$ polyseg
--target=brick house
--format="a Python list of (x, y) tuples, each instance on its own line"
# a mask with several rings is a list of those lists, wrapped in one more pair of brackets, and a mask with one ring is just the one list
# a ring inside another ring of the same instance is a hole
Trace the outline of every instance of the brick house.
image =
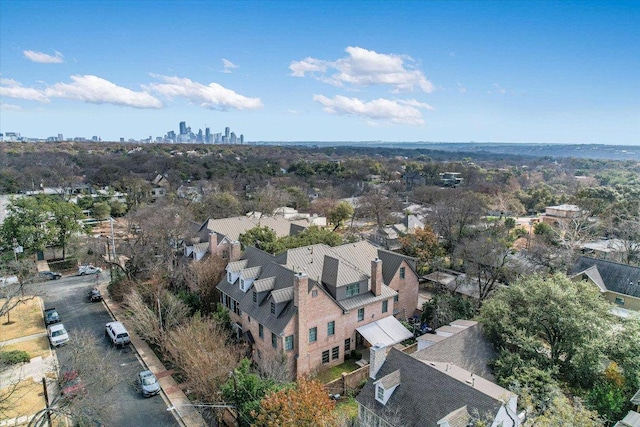
[(227, 265), (225, 278), (218, 284), (222, 304), (228, 308), (236, 329), (251, 343), (253, 360), (262, 367), (284, 354), (294, 377), (308, 375), (343, 362), (345, 356), (359, 346), (381, 342), (391, 346), (413, 336), (393, 315), (404, 317), (407, 310), (412, 315), (417, 303), (418, 277), (415, 271), (415, 259), (376, 248), (367, 241), (333, 247), (322, 244), (292, 249), (275, 256), (251, 247), (247, 247), (240, 260), (231, 262)]

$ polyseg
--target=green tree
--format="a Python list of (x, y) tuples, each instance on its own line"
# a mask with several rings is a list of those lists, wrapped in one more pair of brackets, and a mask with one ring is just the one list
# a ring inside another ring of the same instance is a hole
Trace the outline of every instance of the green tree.
[(517, 353), (525, 363), (531, 363), (544, 369), (557, 370), (561, 378), (574, 385), (586, 387), (592, 384), (599, 369), (600, 357), (604, 356), (607, 335), (612, 328), (612, 320), (609, 312), (610, 306), (600, 295), (597, 287), (583, 281), (573, 281), (560, 273), (547, 278), (535, 275), (519, 279), (508, 287), (496, 289), (493, 298), (486, 301), (482, 308), (480, 319), (484, 326), (486, 334), (503, 356), (512, 353)]
[(111, 213), (111, 209), (109, 204), (105, 202), (98, 202), (93, 205), (93, 214), (96, 218), (101, 220), (105, 219), (109, 217)]
[(49, 198), (43, 195), (39, 195), (34, 197), (24, 197), (12, 200), (8, 208), (8, 214), (3, 223), (0, 229), (0, 234), (4, 248), (9, 249), (17, 244), (23, 247), (27, 253), (45, 249), (45, 247), (51, 244), (55, 241), (55, 232), (49, 219), (51, 214), (49, 202)]
[(257, 248), (270, 253), (275, 253), (278, 248), (278, 239), (276, 233), (270, 228), (266, 226), (257, 226), (239, 235), (239, 240), (245, 247), (249, 246)]
[(276, 391), (280, 388), (275, 381), (269, 378), (263, 378), (257, 373), (251, 372), (249, 359), (244, 358), (239, 365), (232, 373), (232, 377), (225, 383), (221, 387), (221, 392), (224, 400), (235, 405), (238, 412), (238, 423), (240, 427), (249, 427), (257, 422), (253, 414), (258, 412), (260, 408), (260, 401), (264, 398), (266, 394)]
[(354, 208), (348, 202), (342, 201), (335, 205), (335, 206), (329, 213), (328, 219), (330, 223), (334, 225), (334, 231), (338, 229), (342, 225), (344, 221), (352, 217), (354, 213)]
[(438, 244), (438, 239), (430, 225), (423, 228), (416, 228), (412, 234), (405, 235), (399, 239), (402, 246), (401, 251), (406, 255), (418, 258), (418, 269), (421, 273), (425, 273), (429, 265), (433, 259), (444, 255), (444, 249)]
[(232, 217), (240, 215), (242, 212), (242, 204), (235, 195), (229, 192), (214, 192), (216, 193), (209, 194), (199, 203), (194, 204), (192, 209), (194, 214), (199, 221), (203, 221), (209, 218), (216, 219)]
[(62, 255), (63, 259), (66, 258), (66, 250), (67, 244), (72, 235), (83, 230), (80, 220), (85, 217), (80, 207), (72, 203), (61, 200), (51, 202), (50, 207), (52, 214), (52, 222), (55, 227), (54, 230), (57, 236), (57, 242), (62, 248)]

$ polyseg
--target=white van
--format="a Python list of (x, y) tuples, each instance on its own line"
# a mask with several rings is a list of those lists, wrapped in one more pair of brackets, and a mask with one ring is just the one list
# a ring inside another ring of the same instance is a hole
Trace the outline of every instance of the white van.
[(125, 345), (130, 343), (130, 338), (128, 333), (122, 322), (111, 322), (106, 324), (105, 331), (105, 336), (107, 336), (113, 345), (121, 347)]

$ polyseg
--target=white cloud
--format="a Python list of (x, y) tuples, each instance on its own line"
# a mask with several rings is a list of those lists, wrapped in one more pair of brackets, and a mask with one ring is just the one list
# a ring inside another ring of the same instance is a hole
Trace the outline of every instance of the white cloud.
[(63, 63), (63, 56), (60, 52), (56, 51), (54, 56), (41, 52), (34, 51), (30, 50), (24, 50), (23, 55), (28, 59), (34, 62), (41, 63)]
[(165, 83), (153, 83), (149, 84), (149, 89), (168, 98), (183, 97), (194, 103), (206, 108), (213, 109), (226, 110), (230, 108), (240, 110), (261, 108), (263, 105), (260, 98), (250, 98), (239, 94), (218, 84), (213, 82), (206, 86), (186, 78), (172, 77), (152, 74), (153, 77), (163, 80)]
[(223, 58), (222, 60), (224, 69), (221, 71), (224, 73), (232, 73), (232, 70), (238, 68), (239, 66), (226, 59)]
[(23, 88), (22, 84), (12, 79), (0, 78), (0, 96), (19, 99), (42, 102), (49, 102), (49, 100), (41, 89), (24, 87)]
[(427, 104), (420, 103), (414, 100), (400, 100), (400, 101), (381, 98), (367, 102), (356, 98), (351, 98), (343, 96), (335, 96), (331, 99), (321, 95), (314, 95), (313, 100), (324, 106), (323, 110), (327, 113), (341, 115), (350, 115), (364, 118), (369, 121), (377, 123), (382, 122), (388, 122), (398, 124), (423, 125), (424, 121), (422, 117), (422, 113), (419, 108), (433, 109)]
[[(292, 61), (289, 68), (292, 72), (290, 76), (303, 77), (309, 72), (319, 80), (337, 86), (351, 85), (358, 86), (386, 85), (391, 87), (393, 92), (420, 90), (430, 94), (434, 89), (433, 84), (427, 79), (422, 71), (412, 68), (413, 58), (392, 54), (382, 54), (362, 48), (349, 46), (344, 50), (349, 56), (333, 61), (327, 61), (309, 57), (301, 61)], [(332, 74), (326, 75), (331, 70), (335, 70)]]
[(11, 112), (21, 111), (22, 109), (20, 106), (12, 104), (8, 104), (3, 102), (0, 102), (0, 110), (3, 111), (13, 111)]
[(466, 93), (467, 90), (466, 87), (465, 87), (458, 82), (457, 85), (458, 91), (461, 93)]
[(57, 83), (48, 87), (44, 91), (47, 97), (50, 97), (81, 100), (90, 103), (101, 104), (106, 103), (110, 104), (128, 106), (136, 108), (162, 108), (162, 102), (158, 99), (146, 92), (137, 92), (127, 88), (119, 86), (109, 81), (93, 75), (71, 75), (72, 83)]
[(289, 67), (289, 69), (293, 72), (289, 75), (296, 77), (304, 77), (305, 73), (309, 73), (320, 72), (324, 73), (331, 64), (331, 62), (308, 57), (301, 61), (292, 61)]
[(504, 94), (506, 93), (506, 89), (502, 88), (499, 84), (495, 83), (493, 85), (494, 89), (492, 90), (487, 90), (488, 94), (495, 94), (493, 93), (500, 94)]

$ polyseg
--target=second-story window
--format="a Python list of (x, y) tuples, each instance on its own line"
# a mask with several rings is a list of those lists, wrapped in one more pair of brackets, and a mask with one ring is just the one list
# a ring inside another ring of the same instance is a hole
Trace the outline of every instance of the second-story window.
[(401, 267), (399, 273), (400, 279), (404, 279), (405, 277), (406, 272), (405, 267)]
[(335, 321), (330, 321), (332, 322), (328, 322), (327, 327), (327, 335), (330, 336), (335, 334)]
[(358, 308), (358, 321), (363, 321), (364, 319), (364, 308), (360, 308), (359, 310)]
[(355, 296), (359, 294), (359, 283), (356, 283), (348, 285), (346, 287), (345, 294), (346, 292), (346, 297), (350, 297)]
[(285, 351), (289, 351), (293, 350), (294, 346), (294, 339), (293, 341), (294, 336), (292, 335), (288, 335), (290, 336), (285, 337)]
[(272, 332), (271, 337), (272, 344), (273, 348), (277, 348), (277, 338), (276, 334)]
[(318, 341), (317, 340), (317, 327), (314, 327), (309, 329), (309, 341), (310, 343)]
[(259, 324), (259, 337), (263, 339), (264, 339), (264, 329), (262, 324)]
[(388, 310), (388, 300), (384, 300), (383, 302), (382, 300), (382, 313), (386, 313)]

